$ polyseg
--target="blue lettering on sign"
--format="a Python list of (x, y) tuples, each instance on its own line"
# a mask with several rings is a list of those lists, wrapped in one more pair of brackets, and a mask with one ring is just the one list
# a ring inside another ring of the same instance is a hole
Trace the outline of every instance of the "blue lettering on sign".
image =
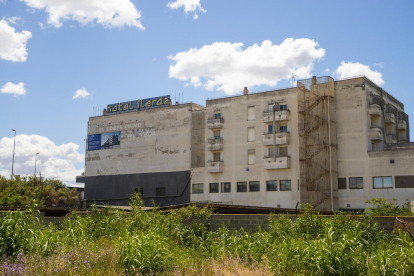
[(88, 151), (99, 150), (101, 149), (101, 134), (95, 134), (91, 135), (88, 135)]
[(166, 95), (168, 96), (163, 96), (152, 98), (140, 100), (133, 101), (107, 105), (107, 110), (106, 108), (107, 115), (109, 115), (129, 112), (136, 111), (143, 109), (147, 109), (165, 106), (168, 106), (170, 102), (170, 95)]

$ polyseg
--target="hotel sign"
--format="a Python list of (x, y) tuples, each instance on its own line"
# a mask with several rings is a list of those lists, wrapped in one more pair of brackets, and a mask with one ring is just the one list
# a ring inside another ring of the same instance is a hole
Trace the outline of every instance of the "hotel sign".
[(168, 96), (163, 96), (133, 101), (107, 105), (106, 114), (110, 115), (129, 112), (141, 110), (146, 109), (156, 108), (159, 107), (168, 106), (171, 100), (170, 99), (170, 95), (166, 95)]

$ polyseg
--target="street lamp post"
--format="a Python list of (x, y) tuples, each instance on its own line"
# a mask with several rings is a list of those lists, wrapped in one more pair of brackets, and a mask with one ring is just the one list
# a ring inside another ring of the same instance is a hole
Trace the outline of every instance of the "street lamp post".
[(14, 173), (14, 165), (15, 149), (15, 144), (16, 130), (14, 129), (11, 130), (15, 132), (14, 135), (14, 141), (13, 154), (12, 169), (11, 178), (13, 177)]
[(35, 178), (36, 176), (36, 160), (37, 156), (39, 153), (40, 152), (36, 153), (35, 158)]

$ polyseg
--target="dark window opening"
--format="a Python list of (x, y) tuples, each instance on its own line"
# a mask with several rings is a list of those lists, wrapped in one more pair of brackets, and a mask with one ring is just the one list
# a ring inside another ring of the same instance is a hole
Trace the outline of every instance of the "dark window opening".
[(223, 193), (227, 193), (231, 192), (231, 183), (229, 182), (223, 182), (225, 183), (221, 183), (221, 192)]
[(156, 188), (156, 196), (165, 196), (165, 187), (158, 187), (160, 188)]
[(219, 183), (210, 183), (210, 193), (219, 193)]
[(283, 191), (291, 191), (291, 181), (289, 180), (281, 180), (280, 183), (280, 190)]
[(249, 184), (249, 192), (259, 192), (260, 190), (260, 182), (258, 181), (250, 181)]
[(275, 191), (279, 190), (277, 188), (277, 180), (268, 180), (270, 181), (266, 181), (266, 190), (269, 191)]
[(247, 192), (247, 182), (237, 182), (237, 192)]

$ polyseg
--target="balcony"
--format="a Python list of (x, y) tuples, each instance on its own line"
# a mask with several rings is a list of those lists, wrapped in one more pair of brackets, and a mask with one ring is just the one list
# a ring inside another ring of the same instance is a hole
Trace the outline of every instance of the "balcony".
[(277, 156), (275, 160), (274, 159), (272, 156), (265, 156), (264, 159), (263, 168), (267, 170), (278, 169), (289, 169), (290, 167), (290, 157), (288, 156)]
[(376, 104), (370, 104), (369, 109), (368, 107), (369, 113), (372, 116), (381, 116), (382, 114), (382, 110), (380, 105)]
[(369, 136), (371, 141), (381, 141), (383, 140), (382, 135), (382, 130), (379, 128), (371, 128), (369, 132)]
[[(279, 132), (275, 134), (276, 145), (278, 145), (289, 144), (289, 140), (290, 134), (289, 132)], [(263, 134), (263, 145), (267, 146), (272, 145), (273, 145), (273, 133), (269, 133), (267, 132)]]
[[(289, 120), (289, 116), (290, 112), (289, 110), (283, 110), (281, 111), (276, 111), (275, 114), (275, 121), (284, 121)], [(263, 121), (264, 123), (273, 122), (273, 111), (264, 111), (263, 114)]]
[(210, 129), (221, 128), (223, 127), (224, 119), (224, 118), (220, 117), (222, 118), (217, 118), (211, 117), (213, 118), (208, 118), (207, 121), (207, 127)]
[(397, 143), (397, 139), (396, 135), (392, 134), (387, 134), (386, 137), (386, 143), (388, 144), (393, 143)]
[(207, 172), (210, 173), (222, 173), (223, 171), (223, 161), (221, 160), (209, 160), (207, 163)]
[(208, 141), (207, 150), (208, 150), (212, 151), (223, 150), (223, 138), (209, 138)]
[(398, 130), (403, 130), (407, 129), (407, 122), (404, 120), (398, 120)]
[(385, 113), (385, 123), (388, 124), (395, 124), (395, 114), (391, 113)]

